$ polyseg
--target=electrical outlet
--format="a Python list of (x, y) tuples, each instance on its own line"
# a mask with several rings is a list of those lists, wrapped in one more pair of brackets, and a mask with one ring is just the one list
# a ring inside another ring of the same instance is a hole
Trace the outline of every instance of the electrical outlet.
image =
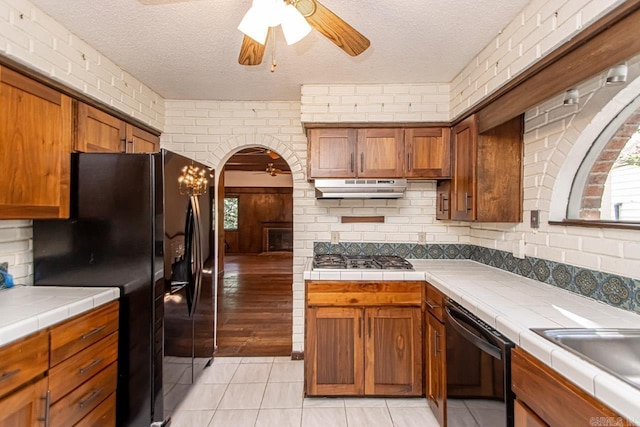
[(337, 231), (332, 231), (331, 234), (331, 244), (338, 244), (340, 239), (339, 232)]
[(419, 232), (418, 235), (418, 244), (426, 244), (426, 232)]

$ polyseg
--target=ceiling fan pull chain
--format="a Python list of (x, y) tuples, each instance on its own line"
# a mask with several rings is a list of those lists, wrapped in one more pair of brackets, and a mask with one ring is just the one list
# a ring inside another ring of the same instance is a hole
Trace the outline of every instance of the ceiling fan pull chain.
[(276, 42), (275, 27), (270, 27), (272, 44), (272, 62), (270, 70), (273, 74), (277, 65), (276, 58)]

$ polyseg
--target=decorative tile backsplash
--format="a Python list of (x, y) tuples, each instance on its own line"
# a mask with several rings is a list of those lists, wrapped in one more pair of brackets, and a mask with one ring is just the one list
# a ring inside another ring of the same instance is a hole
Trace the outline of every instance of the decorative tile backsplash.
[(459, 244), (422, 244), (400, 243), (366, 243), (344, 242), (333, 244), (325, 242), (314, 242), (314, 254), (384, 255), (396, 255), (410, 259), (469, 259), (574, 292), (606, 303), (613, 306), (640, 313), (640, 280), (596, 271), (566, 264), (532, 257), (516, 258), (508, 252), (473, 245)]

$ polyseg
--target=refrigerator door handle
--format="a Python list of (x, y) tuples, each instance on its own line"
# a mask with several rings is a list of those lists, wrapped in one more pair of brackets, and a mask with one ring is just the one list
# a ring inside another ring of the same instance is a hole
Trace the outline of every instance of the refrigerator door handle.
[(193, 211), (193, 248), (194, 252), (193, 269), (194, 291), (191, 313), (192, 316), (194, 314), (200, 297), (203, 265), (202, 245), (201, 226), (201, 218), (199, 205), (197, 196), (190, 196), (190, 201)]

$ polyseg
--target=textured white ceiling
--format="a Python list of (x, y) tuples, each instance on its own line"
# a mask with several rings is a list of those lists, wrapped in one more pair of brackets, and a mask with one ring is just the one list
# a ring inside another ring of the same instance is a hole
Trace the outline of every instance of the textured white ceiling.
[(196, 0), (156, 5), (143, 5), (139, 0), (30, 0), (36, 5), (113, 61), (167, 99), (254, 100), (300, 100), (300, 84), (361, 83), (425, 83), (450, 82), (499, 32), (526, 4), (528, 0), (348, 0), (321, 0), (323, 4), (371, 40), (371, 47), (358, 57), (351, 57), (314, 30), (310, 35), (295, 45), (287, 46), (279, 28), (277, 33), (275, 53), (278, 65), (274, 73), (269, 72), (273, 42), (269, 40), (262, 65), (252, 67), (241, 66), (236, 62), (243, 35), (235, 28), (251, 5), (251, 0)]

